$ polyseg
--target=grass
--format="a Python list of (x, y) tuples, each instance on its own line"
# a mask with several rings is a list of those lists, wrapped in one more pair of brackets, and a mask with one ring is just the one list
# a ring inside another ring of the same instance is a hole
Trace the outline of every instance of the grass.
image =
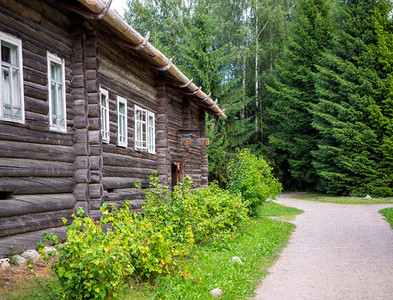
[(387, 208), (380, 210), (379, 213), (382, 214), (389, 223), (392, 229), (393, 229), (393, 208)]
[[(0, 299), (5, 300), (30, 299), (45, 299), (46, 295), (42, 288), (38, 284), (31, 271), (26, 271), (26, 264), (18, 266), (13, 266), (6, 270), (0, 272)], [(37, 276), (40, 280), (41, 284), (44, 286), (49, 283), (54, 284), (58, 282), (53, 272), (51, 271), (49, 266), (44, 261), (40, 260), (35, 262), (31, 262), (34, 266)]]
[(324, 202), (330, 203), (345, 204), (354, 204), (352, 205), (361, 204), (365, 205), (382, 204), (393, 204), (393, 197), (379, 198), (366, 199), (363, 197), (345, 197), (341, 196), (341, 197), (322, 195), (322, 194), (307, 193), (303, 193), (301, 194), (295, 195), (294, 198), (311, 201)]
[(293, 220), (296, 216), (297, 215), (302, 213), (303, 211), (299, 209), (290, 207), (283, 206), (271, 201), (270, 201), (261, 206), (258, 209), (258, 215), (261, 216), (272, 217), (276, 217), (285, 220)]
[[(270, 202), (265, 204), (258, 210), (259, 216), (244, 227), (234, 239), (222, 241), (211, 240), (202, 245), (197, 245), (188, 259), (184, 264), (180, 274), (170, 277), (162, 277), (157, 279), (155, 285), (146, 285), (142, 288), (138, 288), (129, 289), (118, 298), (123, 299), (214, 299), (210, 294), (211, 290), (218, 287), (223, 290), (223, 299), (246, 299), (253, 296), (254, 291), (263, 277), (267, 275), (269, 268), (278, 257), (280, 253), (287, 243), (295, 226), (291, 223), (269, 218), (274, 217), (287, 218), (292, 215), (301, 213), (299, 209), (289, 208)], [(8, 288), (6, 294), (0, 294), (0, 299), (45, 299), (45, 294), (34, 280), (31, 278)], [(239, 257), (243, 263), (241, 264), (232, 260), (233, 255)], [(53, 274), (51, 278), (45, 278), (46, 281), (55, 281)]]

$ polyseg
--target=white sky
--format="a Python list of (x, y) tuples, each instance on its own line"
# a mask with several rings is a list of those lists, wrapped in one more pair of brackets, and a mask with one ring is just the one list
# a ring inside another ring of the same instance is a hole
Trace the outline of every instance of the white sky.
[(112, 0), (112, 4), (111, 4), (110, 8), (116, 10), (123, 18), (124, 14), (124, 10), (126, 7), (126, 0)]

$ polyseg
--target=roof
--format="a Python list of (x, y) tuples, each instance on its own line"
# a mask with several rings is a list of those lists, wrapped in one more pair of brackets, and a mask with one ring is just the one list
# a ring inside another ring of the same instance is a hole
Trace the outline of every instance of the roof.
[[(199, 87), (198, 87), (177, 68), (174, 63), (156, 48), (148, 42), (148, 34), (145, 38), (131, 26), (127, 23), (114, 11), (110, 7), (111, 0), (106, 6), (101, 0), (78, 0), (83, 6), (89, 10), (88, 18), (98, 20), (103, 23), (117, 36), (112, 39), (123, 47), (129, 48), (141, 55), (160, 72), (171, 81), (173, 86), (177, 88), (191, 99), (210, 113), (220, 117), (226, 120), (226, 116), (217, 104), (217, 100), (215, 101)], [(79, 9), (77, 12), (86, 17), (86, 13)]]

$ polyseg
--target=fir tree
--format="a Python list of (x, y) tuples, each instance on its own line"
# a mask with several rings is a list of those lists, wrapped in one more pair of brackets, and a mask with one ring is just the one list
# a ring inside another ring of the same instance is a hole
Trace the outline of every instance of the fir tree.
[(314, 119), (313, 125), (317, 130), (321, 138), (318, 142), (318, 150), (313, 152), (315, 159), (313, 163), (321, 180), (324, 191), (333, 194), (350, 194), (383, 196), (391, 194), (391, 181), (390, 188), (386, 178), (387, 174), (381, 174), (381, 163), (384, 159), (382, 141), (384, 137), (386, 128), (382, 123), (384, 113), (380, 106), (387, 95), (388, 88), (382, 88), (387, 85), (390, 71), (384, 69), (383, 64), (379, 63), (376, 53), (382, 49), (374, 46), (382, 42), (377, 30), (387, 31), (386, 22), (390, 9), (387, 1), (370, 1), (353, 0), (340, 2), (337, 22), (339, 26), (332, 51), (323, 55), (316, 77), (317, 82), (318, 102), (313, 108)]
[(330, 0), (297, 0), (292, 15), (292, 21), (289, 25), (288, 39), (285, 50), (285, 55), (277, 68), (277, 79), (268, 88), (272, 101), (272, 106), (269, 112), (273, 122), (272, 126), (274, 131), (269, 137), (269, 141), (273, 146), (276, 153), (275, 158), (283, 173), (287, 187), (304, 190), (315, 188), (318, 182), (318, 178), (315, 169), (311, 163), (313, 159), (311, 152), (317, 148), (317, 141), (318, 133), (312, 126), (312, 117), (311, 108), (318, 100), (315, 90), (315, 83), (314, 79), (315, 65), (319, 60), (322, 52), (331, 45), (331, 38), (333, 30)]

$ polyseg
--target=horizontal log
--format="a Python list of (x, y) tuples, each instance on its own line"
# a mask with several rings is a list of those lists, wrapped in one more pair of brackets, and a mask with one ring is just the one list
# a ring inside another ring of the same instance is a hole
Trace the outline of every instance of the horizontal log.
[(12, 158), (0, 158), (0, 177), (20, 177), (24, 176), (29, 177), (70, 177), (74, 176), (76, 170), (75, 166), (71, 163), (48, 161), (28, 159)]
[(15, 253), (23, 252), (27, 249), (36, 249), (37, 245), (37, 241), (43, 241), (43, 233), (46, 232), (56, 234), (61, 242), (64, 242), (66, 239), (66, 235), (67, 229), (64, 225), (59, 227), (53, 228), (36, 231), (28, 233), (15, 235), (7, 237), (0, 238), (0, 258), (6, 257), (10, 252)]
[(10, 217), (0, 218), (0, 237), (4, 237), (12, 235), (25, 233), (54, 227), (58, 227), (64, 224), (61, 218), (65, 218), (71, 221), (71, 216), (73, 212), (73, 209), (68, 209), (64, 210), (50, 212), (39, 213)]
[(51, 194), (29, 195), (18, 195), (14, 196), (9, 200), (0, 200), (0, 218), (15, 216), (20, 215), (36, 213), (69, 209), (73, 209), (76, 203), (76, 199), (73, 195), (69, 193), (70, 194)]
[[(134, 80), (129, 81), (128, 78), (126, 79), (119, 74), (124, 74), (128, 71), (126, 69), (122, 71), (118, 74), (115, 75), (113, 70), (106, 66), (100, 68), (98, 79), (100, 83), (108, 89), (116, 91), (120, 95), (128, 99), (132, 103), (141, 105), (146, 107), (151, 110), (155, 111), (157, 105), (155, 96), (157, 92), (150, 86), (146, 86), (146, 84), (142, 82), (135, 83)], [(127, 76), (131, 79), (133, 77)]]
[[(146, 200), (144, 199), (135, 199), (129, 202), (131, 202), (131, 209), (136, 210), (140, 210), (142, 206), (142, 204), (146, 202)], [(124, 200), (105, 200), (105, 202), (107, 202), (109, 207), (115, 207), (119, 208), (123, 207), (123, 204)]]
[(25, 97), (25, 110), (28, 111), (38, 113), (47, 116), (49, 112), (49, 108), (48, 103), (41, 100), (37, 100), (37, 99), (26, 96)]
[(56, 161), (65, 162), (74, 162), (76, 158), (76, 154), (73, 148), (69, 146), (61, 146), (21, 142), (0, 140), (0, 157), (15, 158), (29, 158), (33, 157), (38, 160)]
[(126, 167), (145, 168), (149, 168), (153, 169), (157, 167), (157, 163), (156, 160), (151, 160), (138, 157), (135, 157), (110, 153), (105, 153), (105, 151), (102, 155), (104, 165), (109, 166), (121, 166)]
[(28, 82), (24, 82), (24, 95), (35, 99), (41, 100), (46, 102), (48, 99), (48, 89), (46, 85), (41, 85), (30, 82), (26, 81)]
[(69, 53), (71, 52), (71, 39), (67, 39), (56, 34), (50, 31), (43, 27), (30, 22), (26, 22), (26, 20), (19, 16), (14, 16), (16, 17), (11, 19), (6, 13), (4, 8), (0, 6), (0, 27), (2, 31), (13, 31), (21, 33), (25, 36), (24, 39), (28, 39), (29, 36), (31, 43), (33, 39), (36, 44), (50, 45), (51, 49), (50, 51), (53, 52), (53, 49), (64, 52), (65, 51)]
[(140, 168), (123, 167), (105, 166), (104, 164), (103, 169), (103, 176), (106, 177), (125, 177), (127, 176), (133, 178), (148, 178), (150, 174), (152, 174), (155, 170), (156, 169)]
[(62, 134), (54, 132), (49, 132), (47, 126), (42, 126), (44, 131), (38, 131), (19, 126), (12, 124), (0, 124), (0, 140), (17, 141), (45, 144), (71, 146), (73, 145), (73, 138), (68, 134)]
[(104, 189), (116, 189), (131, 188), (135, 187), (134, 184), (137, 180), (140, 184), (141, 182), (142, 187), (148, 187), (150, 182), (149, 179), (134, 179), (127, 177), (102, 177), (102, 182)]
[[(108, 144), (104, 143), (102, 146), (103, 148), (103, 153), (110, 153), (122, 155), (130, 156), (143, 159), (147, 159), (153, 161), (157, 160), (157, 155), (153, 154), (150, 154), (146, 151), (135, 151), (135, 150), (132, 145), (134, 143), (130, 144), (129, 142), (129, 147), (119, 147), (113, 144)], [(129, 141), (130, 143), (130, 138)]]
[(38, 178), (30, 177), (4, 177), (0, 179), (0, 191), (13, 193), (15, 195), (43, 194), (52, 194), (69, 193), (73, 191), (75, 186), (75, 181), (70, 178), (54, 178), (36, 177)]
[(138, 190), (134, 188), (131, 188), (127, 189), (120, 189), (109, 192), (106, 191), (103, 196), (104, 201), (108, 202), (109, 201), (126, 201), (124, 200), (132, 201), (139, 200), (146, 201), (145, 194), (146, 193), (142, 190)]

